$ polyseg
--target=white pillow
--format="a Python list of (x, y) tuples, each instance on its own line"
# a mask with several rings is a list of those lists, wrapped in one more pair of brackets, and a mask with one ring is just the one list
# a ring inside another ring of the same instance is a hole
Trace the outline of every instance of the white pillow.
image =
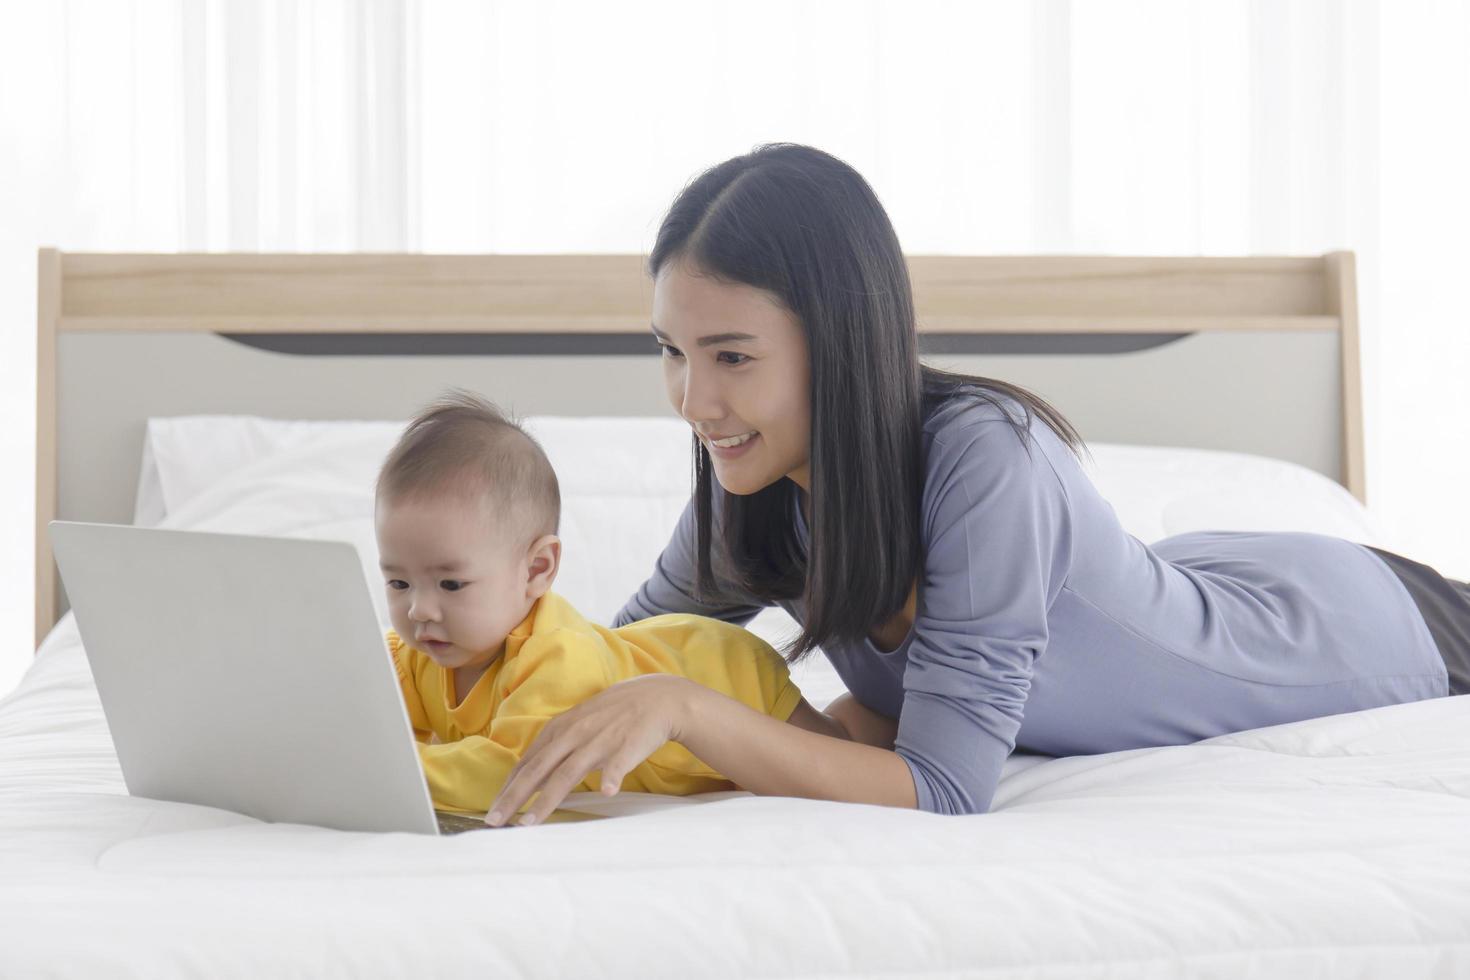
[(1299, 531), (1312, 532), (1380, 546), (1385, 537), (1377, 521), (1344, 486), (1302, 465), (1256, 455), (1204, 449), (1089, 443), (1097, 465), (1085, 461), (1083, 465), (1128, 532), (1146, 543), (1196, 530)]
[(133, 522), (140, 526), (155, 526), (194, 497), (238, 471), (278, 454), (304, 450), (330, 455), (342, 453), (347, 445), (360, 452), (363, 439), (385, 441), (384, 455), (407, 422), (286, 420), (244, 416), (181, 416), (147, 420)]

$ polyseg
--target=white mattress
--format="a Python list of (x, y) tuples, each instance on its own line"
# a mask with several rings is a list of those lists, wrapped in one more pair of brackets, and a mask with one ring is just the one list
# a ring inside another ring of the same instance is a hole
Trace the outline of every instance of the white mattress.
[[(0, 702), (0, 976), (198, 976), (806, 976), (825, 975), (1470, 977), (1470, 698), (1444, 698), (1241, 733), (1190, 745), (1075, 758), (1011, 757), (990, 814), (967, 817), (734, 793), (687, 799), (577, 796), (569, 802), (639, 813), (618, 819), (426, 838), (267, 824), (224, 811), (127, 797), (71, 616), (54, 629), (18, 690)], [(1228, 454), (1094, 445), (1098, 482), (1132, 532), (1145, 540), (1198, 527), (1259, 527), (1318, 531), (1378, 543), (1376, 529), (1342, 488), (1295, 466)], [(641, 537), (661, 545), (687, 486), (683, 433), (656, 434), (638, 422), (539, 421), (568, 489), (568, 568), (586, 566), (560, 590), (595, 615), (617, 607), (649, 552), (609, 554)], [(360, 478), (394, 428), (355, 423), (236, 460), (151, 516), (172, 526), (371, 541)], [(812, 701), (824, 705), (842, 686), (819, 657), (795, 675)], [(194, 431), (217, 441), (252, 420), (219, 420)], [(598, 532), (612, 513), (625, 523), (610, 540)], [(654, 455), (633, 468), (626, 446)], [(768, 617), (760, 627), (770, 636), (786, 625)]]

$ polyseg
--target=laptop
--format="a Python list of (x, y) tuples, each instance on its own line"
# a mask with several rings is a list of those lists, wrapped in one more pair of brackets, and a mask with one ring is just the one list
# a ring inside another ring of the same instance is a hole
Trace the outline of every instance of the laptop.
[[(53, 521), (49, 525), (53, 547), (128, 789), (135, 796), (211, 806), (270, 821), (309, 824), (344, 830), (438, 834), (487, 828), (480, 816), (434, 810), (394, 668), (357, 551), (350, 543)], [(547, 823), (602, 818), (562, 807), (547, 817)]]

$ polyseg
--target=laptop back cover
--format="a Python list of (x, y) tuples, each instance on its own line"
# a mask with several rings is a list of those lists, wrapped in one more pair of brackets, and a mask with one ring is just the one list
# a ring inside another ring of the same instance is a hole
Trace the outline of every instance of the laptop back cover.
[(355, 549), (348, 543), (260, 537), (53, 521), (49, 530), (129, 791), (134, 795), (218, 807), (268, 820), (312, 824), (348, 830), (438, 832), (396, 676)]

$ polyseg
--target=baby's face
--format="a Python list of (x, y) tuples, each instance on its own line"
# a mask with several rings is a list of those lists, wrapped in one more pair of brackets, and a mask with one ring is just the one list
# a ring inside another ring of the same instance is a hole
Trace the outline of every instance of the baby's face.
[(377, 503), (376, 533), (392, 624), (403, 640), (446, 668), (483, 666), (495, 659), (506, 636), (527, 614), (534, 598), (527, 595), (527, 558), (501, 540), (486, 506), (450, 498)]

